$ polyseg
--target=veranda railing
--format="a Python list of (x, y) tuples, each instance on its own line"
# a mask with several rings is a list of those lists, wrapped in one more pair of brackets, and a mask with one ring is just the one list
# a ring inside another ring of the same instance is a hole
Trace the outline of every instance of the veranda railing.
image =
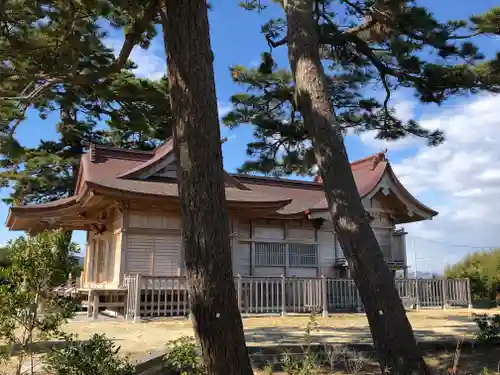
[[(262, 314), (314, 313), (326, 315), (331, 312), (346, 311), (359, 312), (363, 311), (363, 305), (353, 279), (277, 277), (245, 277), (239, 276), (234, 279), (239, 309), (243, 315)], [(125, 312), (126, 318), (135, 320), (141, 317), (176, 316), (189, 315), (189, 298), (187, 280), (183, 277), (166, 277), (132, 274), (125, 276), (124, 285), (128, 290), (126, 302)], [(468, 279), (396, 279), (395, 285), (402, 300), (407, 308), (442, 308), (463, 306), (470, 307), (471, 303), (470, 285)]]

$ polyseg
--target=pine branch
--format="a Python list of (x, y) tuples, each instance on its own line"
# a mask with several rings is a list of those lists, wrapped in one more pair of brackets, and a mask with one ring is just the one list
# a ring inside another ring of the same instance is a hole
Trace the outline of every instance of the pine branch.
[[(113, 74), (119, 72), (126, 64), (134, 46), (138, 43), (147, 26), (153, 19), (158, 9), (158, 4), (157, 0), (152, 0), (145, 12), (142, 18), (134, 23), (130, 31), (126, 34), (124, 43), (121, 48), (116, 61), (109, 67), (98, 74), (86, 74), (74, 75), (73, 72), (61, 77), (54, 77), (48, 78), (42, 75), (46, 80), (27, 95), (12, 96), (6, 97), (0, 96), (0, 100), (25, 102), (34, 100), (38, 96), (45, 90), (59, 83), (71, 83), (82, 86), (91, 84), (101, 79), (108, 77)], [(16, 76), (12, 76), (11, 79), (21, 79), (21, 77)]]
[(265, 37), (268, 43), (272, 48), (276, 48), (279, 46), (287, 44), (287, 38), (285, 37), (280, 40), (276, 41), (273, 41), (270, 35), (266, 34)]
[(345, 3), (352, 8), (359, 14), (364, 16), (366, 13), (359, 5), (355, 4), (348, 0), (343, 0), (344, 4)]
[(350, 29), (342, 30), (341, 35), (345, 36), (354, 35), (361, 32), (369, 29), (377, 23), (378, 22), (374, 19), (370, 19), (370, 20)]
[(46, 89), (55, 85), (56, 84), (65, 82), (64, 81), (64, 79), (60, 78), (51, 78), (46, 81), (37, 87), (32, 91), (29, 94), (25, 95), (10, 97), (0, 97), (0, 100), (11, 101), (18, 101), (23, 102), (30, 101), (34, 99)]
[(151, 21), (158, 10), (158, 5), (157, 0), (152, 0), (143, 17), (133, 25), (131, 31), (127, 33), (116, 63), (107, 71), (106, 76), (117, 72), (123, 68), (129, 57), (131, 52), (134, 47), (139, 41), (143, 33), (147, 26)]

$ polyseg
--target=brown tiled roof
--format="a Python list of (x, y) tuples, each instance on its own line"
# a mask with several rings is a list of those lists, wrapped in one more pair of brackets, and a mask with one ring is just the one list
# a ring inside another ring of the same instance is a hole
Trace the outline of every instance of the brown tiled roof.
[(314, 182), (283, 179), (277, 179), (265, 177), (242, 175), (232, 175), (238, 180), (244, 184), (248, 188), (256, 192), (277, 197), (285, 197), (292, 200), (292, 202), (277, 212), (280, 214), (285, 215), (291, 215), (307, 211), (310, 208), (325, 197), (322, 184)]
[(132, 178), (136, 176), (141, 172), (145, 170), (162, 161), (169, 153), (173, 152), (174, 143), (173, 138), (169, 138), (166, 143), (159, 147), (154, 150), (153, 155), (149, 160), (136, 166), (133, 168), (123, 173), (118, 176), (120, 178)]
[[(127, 193), (155, 196), (178, 197), (177, 183), (170, 179), (150, 179), (140, 180), (136, 178), (139, 172), (143, 172), (160, 161), (173, 151), (173, 143), (171, 139), (162, 146), (151, 152), (126, 150), (94, 145), (91, 149), (90, 153), (82, 157), (79, 180), (83, 182), (80, 186), (80, 191), (84, 186), (101, 187)], [(283, 215), (291, 215), (304, 214), (311, 210), (323, 210), (328, 209), (321, 181), (303, 181), (233, 174), (226, 174), (226, 195), (228, 202), (255, 203), (272, 203), (278, 209), (277, 213)], [(370, 193), (377, 185), (387, 170), (392, 173), (388, 162), (385, 158), (385, 153), (379, 153), (351, 163), (354, 178), (359, 192), (362, 197)], [(411, 198), (422, 207), (430, 212), (434, 212), (421, 204), (408, 194)], [(37, 205), (32, 208), (41, 207)]]
[[(351, 163), (351, 167), (356, 185), (359, 193), (362, 198), (372, 191), (382, 178), (388, 165), (388, 162), (385, 158), (385, 152), (381, 152), (353, 162)], [(314, 205), (308, 208), (312, 210), (321, 210), (328, 209), (328, 205), (325, 197), (324, 197)], [(315, 180), (321, 184), (321, 177)]]

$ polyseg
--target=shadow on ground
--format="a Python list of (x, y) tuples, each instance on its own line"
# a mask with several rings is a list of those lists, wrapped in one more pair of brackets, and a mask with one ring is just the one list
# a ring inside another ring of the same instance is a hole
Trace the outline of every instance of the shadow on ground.
[[(286, 327), (248, 328), (244, 330), (248, 345), (260, 345), (264, 346), (280, 344), (295, 345), (303, 343), (304, 331), (304, 327), (294, 326), (288, 326)], [(370, 329), (363, 327), (337, 327), (319, 326), (318, 329), (311, 332), (311, 337), (313, 342), (322, 343), (372, 343)], [(437, 332), (433, 330), (416, 328), (414, 331), (418, 341), (456, 341), (462, 337), (468, 338), (472, 338), (473, 334), (472, 328), (458, 324), (448, 326), (450, 333)]]
[[(34, 342), (31, 347), (31, 352), (34, 354), (40, 354), (47, 353), (53, 349), (58, 349), (64, 347), (67, 343), (66, 341), (58, 340), (49, 340), (43, 341)], [(11, 352), (11, 355), (14, 356), (18, 355), (20, 353), (21, 347), (20, 345), (14, 345)], [(0, 353), (5, 351), (9, 348), (5, 345), (0, 345)], [(81, 340), (75, 342), (79, 343), (89, 343), (89, 340)], [(112, 341), (121, 341), (116, 339)]]

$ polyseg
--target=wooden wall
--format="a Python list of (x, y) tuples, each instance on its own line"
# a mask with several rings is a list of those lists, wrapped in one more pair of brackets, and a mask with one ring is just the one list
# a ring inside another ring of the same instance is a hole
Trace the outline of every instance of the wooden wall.
[[(336, 260), (343, 257), (342, 251), (335, 238), (330, 221), (325, 221), (319, 229), (315, 229), (309, 220), (286, 220), (266, 219), (249, 221), (232, 218), (230, 222), (233, 265), (233, 273), (245, 276), (278, 276), (317, 277), (323, 275), (327, 277), (339, 277), (339, 271), (334, 267)], [(124, 210), (115, 210), (107, 232), (103, 233), (99, 237), (108, 241), (106, 256), (106, 283), (118, 286), (123, 282), (123, 275), (127, 273), (140, 273), (145, 275), (166, 276), (180, 276), (184, 274), (184, 256), (181, 243), (180, 230), (180, 219), (172, 214), (164, 214), (157, 212)], [(318, 267), (292, 267), (256, 266), (254, 246), (256, 241), (313, 244), (318, 246)], [(404, 237), (392, 237), (393, 225), (382, 215), (375, 215), (373, 222), (374, 231), (382, 246), (388, 245), (401, 257), (405, 256)], [(91, 252), (90, 245), (95, 238), (95, 234), (89, 234), (89, 248), (86, 253)], [(86, 259), (87, 268), (92, 266), (91, 260)], [(90, 270), (86, 273), (88, 279), (90, 275)], [(389, 243), (384, 242), (388, 238)]]
[(136, 211), (132, 211), (127, 215), (126, 244), (126, 260), (124, 273), (139, 273), (147, 275), (164, 276), (180, 276), (183, 271), (183, 256), (181, 247), (180, 226), (180, 221), (179, 217)]

